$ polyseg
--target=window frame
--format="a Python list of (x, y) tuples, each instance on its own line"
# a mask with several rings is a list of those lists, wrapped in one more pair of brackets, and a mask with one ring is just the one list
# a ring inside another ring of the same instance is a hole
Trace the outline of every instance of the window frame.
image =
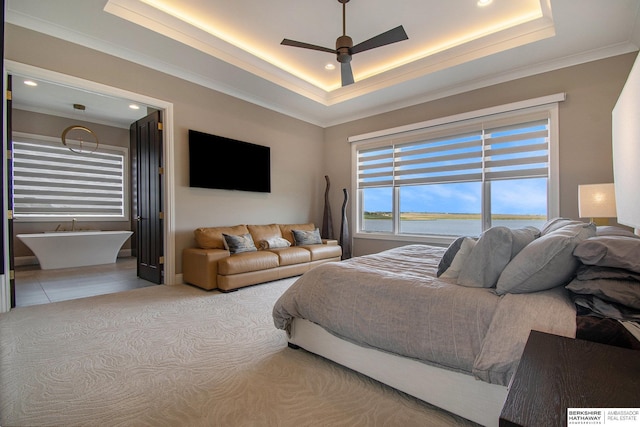
[[(80, 214), (65, 216), (58, 215), (36, 216), (26, 216), (16, 213), (14, 204), (13, 220), (17, 222), (52, 222), (69, 221), (72, 217), (84, 222), (126, 222), (130, 221), (130, 163), (129, 148), (101, 143), (98, 152), (103, 153), (118, 154), (123, 156), (122, 172), (123, 178), (123, 212), (121, 216), (94, 215), (90, 216)], [(13, 145), (13, 141), (43, 143), (47, 145), (62, 145), (59, 138), (42, 135), (14, 131), (12, 134), (12, 150), (14, 149)], [(15, 193), (15, 187), (12, 192)], [(14, 193), (9, 196), (13, 197)]]
[[(408, 138), (416, 134), (435, 134), (444, 130), (448, 132), (459, 128), (461, 134), (470, 125), (486, 120), (507, 120), (531, 114), (547, 113), (549, 120), (549, 154), (547, 200), (547, 218), (559, 217), (559, 103), (567, 98), (564, 92), (552, 95), (493, 107), (379, 131), (347, 138), (351, 145), (351, 187), (356, 195), (351, 215), (354, 226), (353, 238), (414, 242), (446, 245), (452, 242), (457, 236), (447, 236), (399, 233), (399, 186), (392, 187), (394, 227), (392, 232), (361, 232), (361, 210), (363, 205), (362, 194), (358, 186), (358, 150), (387, 146), (392, 139)], [(482, 230), (488, 229), (491, 213), (486, 211), (490, 196), (484, 181), (482, 181)]]

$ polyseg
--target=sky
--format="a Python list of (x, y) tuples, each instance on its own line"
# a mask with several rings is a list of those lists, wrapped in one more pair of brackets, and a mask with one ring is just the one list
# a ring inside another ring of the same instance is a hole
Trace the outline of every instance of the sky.
[[(409, 186), (401, 187), (400, 192), (401, 211), (408, 212), (481, 213), (481, 183), (477, 182), (469, 183), (437, 184), (419, 186)], [(492, 190), (491, 211), (495, 214), (532, 214), (547, 215), (547, 178), (542, 178), (498, 181), (492, 181)], [(364, 209), (371, 212), (392, 212), (391, 188), (370, 188), (365, 190)]]

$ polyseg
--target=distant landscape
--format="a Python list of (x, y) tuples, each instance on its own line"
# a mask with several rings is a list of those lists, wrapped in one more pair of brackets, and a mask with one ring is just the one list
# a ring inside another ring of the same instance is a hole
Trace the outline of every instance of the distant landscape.
[[(413, 212), (404, 212), (400, 214), (400, 219), (404, 221), (429, 221), (446, 219), (447, 220), (481, 220), (481, 214), (447, 213), (435, 213)], [(521, 220), (546, 221), (546, 215), (524, 214), (526, 215), (512, 214), (495, 214), (491, 216), (493, 220)], [(392, 212), (364, 212), (364, 219), (371, 220), (388, 220), (392, 218)]]

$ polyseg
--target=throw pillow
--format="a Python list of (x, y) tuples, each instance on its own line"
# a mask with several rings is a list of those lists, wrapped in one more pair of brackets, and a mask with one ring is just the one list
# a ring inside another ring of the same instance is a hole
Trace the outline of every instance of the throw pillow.
[(296, 246), (305, 245), (321, 244), (322, 242), (321, 236), (318, 228), (314, 228), (316, 229), (312, 231), (302, 230), (292, 230), (293, 235)]
[(245, 252), (249, 252), (256, 251), (257, 249), (252, 238), (251, 234), (247, 233), (243, 235), (234, 235), (222, 234), (225, 241), (225, 245), (231, 254), (235, 254)]
[(293, 245), (295, 245), (295, 241), (294, 239), (292, 230), (301, 230), (312, 231), (316, 229), (315, 225), (312, 223), (305, 224), (280, 224), (279, 227), (281, 232), (281, 236), (289, 241)]
[(260, 249), (266, 249), (285, 248), (291, 245), (289, 241), (281, 237), (273, 237), (260, 241)]
[(457, 279), (461, 270), (465, 264), (466, 261), (473, 248), (476, 244), (476, 240), (470, 237), (462, 237), (456, 240), (456, 241), (460, 240), (459, 248), (445, 270), (441, 273), (437, 274), (438, 277), (445, 278)]
[(614, 236), (597, 236), (584, 241), (577, 245), (573, 253), (577, 257), (585, 264), (626, 269), (640, 273), (640, 240), (634, 237)]
[(577, 243), (595, 235), (596, 228), (594, 224), (586, 224), (581, 222), (577, 224), (569, 224), (540, 237), (524, 247), (504, 269), (499, 278), (496, 287), (496, 294), (501, 295), (508, 293), (526, 293), (540, 291), (564, 285), (570, 280), (575, 273), (579, 265), (578, 259), (572, 255)]

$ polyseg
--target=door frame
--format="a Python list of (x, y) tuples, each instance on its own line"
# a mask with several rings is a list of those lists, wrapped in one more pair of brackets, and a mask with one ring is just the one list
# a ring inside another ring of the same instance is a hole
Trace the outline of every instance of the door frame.
[[(7, 76), (11, 74), (16, 75), (24, 75), (58, 84), (64, 85), (111, 97), (123, 98), (150, 106), (162, 111), (163, 125), (163, 145), (164, 167), (163, 181), (164, 197), (163, 203), (164, 223), (164, 285), (176, 284), (175, 263), (175, 201), (174, 184), (175, 180), (174, 163), (174, 131), (173, 104), (167, 101), (151, 97), (115, 87), (33, 66), (5, 59), (3, 86), (6, 85)], [(5, 296), (10, 293), (9, 274), (5, 274), (0, 286), (0, 290)], [(10, 256), (7, 246), (8, 240), (13, 236), (5, 236), (4, 246), (5, 250), (5, 272), (9, 272), (8, 268)], [(0, 297), (0, 312), (9, 311), (10, 307), (6, 306)], [(3, 197), (8, 197), (6, 181), (3, 176)], [(3, 103), (6, 103), (7, 90), (3, 90)], [(3, 149), (3, 162), (7, 161), (7, 153)], [(2, 215), (6, 231), (6, 215)]]

